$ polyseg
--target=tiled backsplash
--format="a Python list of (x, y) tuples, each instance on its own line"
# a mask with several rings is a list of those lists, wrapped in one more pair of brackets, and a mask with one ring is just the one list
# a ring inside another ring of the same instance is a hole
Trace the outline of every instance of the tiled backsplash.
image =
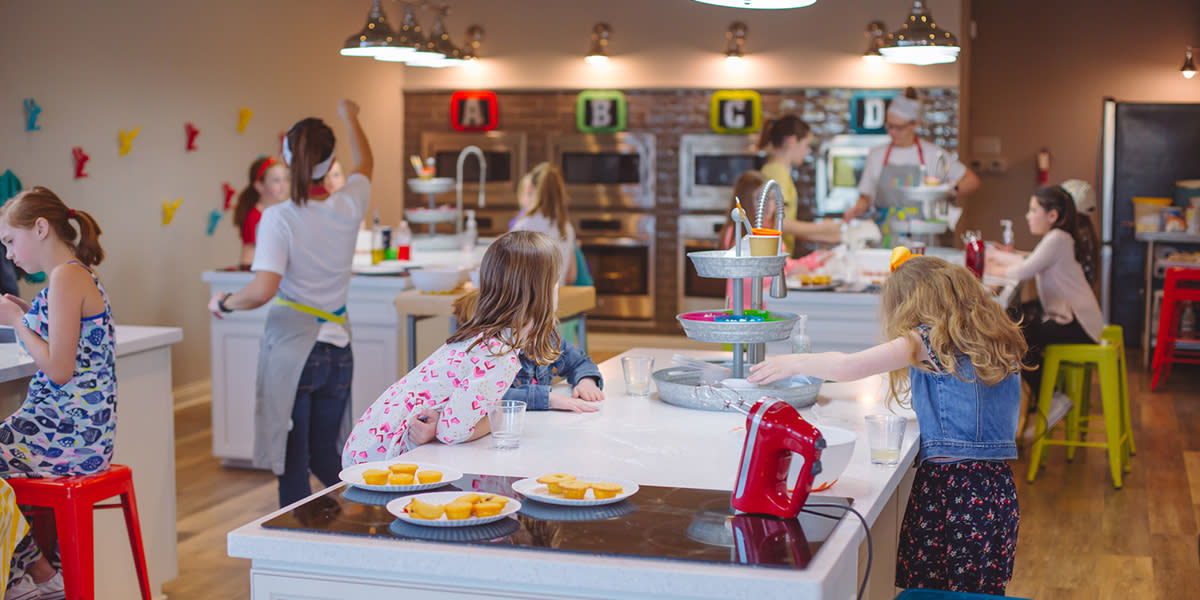
[[(713, 90), (625, 90), (628, 109), (627, 131), (655, 133), (656, 137), (656, 192), (657, 196), (656, 279), (665, 286), (674, 286), (677, 280), (676, 265), (679, 197), (678, 148), (682, 134), (709, 133), (709, 101)], [(549, 158), (546, 133), (576, 131), (575, 106), (577, 90), (563, 91), (498, 91), (499, 130), (528, 132), (528, 162), (530, 166)], [(814, 152), (827, 138), (849, 132), (849, 99), (858, 90), (849, 88), (758, 90), (763, 98), (764, 120), (788, 113), (799, 114), (812, 128), (816, 139), (812, 145)], [(421, 132), (450, 132), (450, 92), (405, 92), (404, 97), (404, 149), (409, 154), (419, 152)], [(922, 88), (920, 92), (926, 106), (919, 135), (956, 154), (958, 146), (959, 109), (957, 88)], [(675, 290), (659, 289), (656, 298), (656, 331), (663, 333), (680, 332), (674, 317), (677, 312)], [(797, 184), (802, 219), (813, 204), (814, 176), (812, 157), (800, 170)], [(409, 205), (418, 199), (410, 194)]]

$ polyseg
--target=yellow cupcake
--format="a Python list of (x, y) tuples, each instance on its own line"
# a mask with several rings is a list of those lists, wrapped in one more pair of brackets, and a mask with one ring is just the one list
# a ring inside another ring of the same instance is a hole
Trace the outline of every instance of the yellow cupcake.
[(364, 470), (362, 474), (363, 479), (366, 484), (375, 485), (387, 485), (388, 479), (389, 471), (374, 468)]
[(574, 480), (563, 482), (560, 485), (563, 491), (564, 497), (568, 499), (585, 499), (586, 493), (591, 486), (589, 482)]
[(474, 505), (474, 510), (476, 517), (486, 517), (495, 516), (499, 514), (503, 508), (501, 504), (493, 502), (481, 502)]
[(408, 463), (397, 463), (388, 466), (388, 469), (393, 473), (406, 473), (411, 475), (415, 475), (419, 465)]
[(802, 285), (813, 285), (813, 276), (806, 274), (800, 276), (800, 278)]
[(623, 488), (617, 484), (609, 482), (596, 482), (591, 486), (596, 499), (603, 499), (612, 498), (623, 492)]
[(460, 520), (470, 518), (474, 505), (470, 503), (457, 500), (444, 506), (444, 510), (448, 520)]
[(509, 499), (505, 497), (493, 494), (485, 494), (480, 500), (480, 502), (487, 503), (497, 503), (503, 506), (507, 503)]
[(443, 475), (440, 471), (426, 470), (417, 473), (417, 478), (421, 484), (435, 483), (441, 481)]
[(477, 503), (481, 500), (482, 496), (476, 493), (468, 493), (458, 497), (454, 502), (458, 503), (460, 502), (464, 502), (469, 504), (473, 504)]
[(411, 473), (393, 472), (389, 474), (387, 479), (388, 485), (410, 485), (414, 483), (414, 478)]
[(408, 506), (408, 511), (410, 515), (416, 518), (427, 519), (437, 519), (443, 514), (445, 507), (439, 504), (426, 503), (416, 499), (413, 499)]
[(573, 475), (562, 473), (550, 473), (552, 474), (547, 474), (540, 477), (535, 480), (539, 483), (546, 483), (570, 480), (576, 479)]

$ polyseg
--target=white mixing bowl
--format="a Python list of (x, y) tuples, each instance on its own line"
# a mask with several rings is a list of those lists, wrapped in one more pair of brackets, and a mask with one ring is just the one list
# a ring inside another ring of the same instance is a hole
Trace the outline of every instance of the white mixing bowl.
[(814, 479), (813, 489), (818, 490), (833, 485), (846, 469), (854, 452), (858, 434), (852, 431), (837, 427), (822, 425), (817, 425), (826, 441), (827, 445), (821, 455), (822, 472)]
[(453, 291), (466, 280), (466, 272), (461, 269), (449, 269), (445, 268), (437, 269), (426, 268), (409, 270), (409, 274), (414, 285), (419, 290), (426, 293), (448, 293)]

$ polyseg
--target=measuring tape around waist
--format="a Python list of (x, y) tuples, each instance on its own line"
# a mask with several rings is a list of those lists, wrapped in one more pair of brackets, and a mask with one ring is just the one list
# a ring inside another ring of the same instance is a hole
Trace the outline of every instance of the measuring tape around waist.
[(274, 300), (275, 304), (289, 307), (301, 312), (317, 317), (319, 321), (327, 321), (339, 324), (344, 325), (346, 321), (345, 313), (347, 308), (343, 307), (332, 313), (299, 303), (281, 298), (277, 296)]

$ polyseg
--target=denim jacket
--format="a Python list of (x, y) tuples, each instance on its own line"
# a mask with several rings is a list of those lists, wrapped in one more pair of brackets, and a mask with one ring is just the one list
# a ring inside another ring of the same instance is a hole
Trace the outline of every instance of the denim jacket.
[(504, 396), (504, 400), (518, 400), (526, 402), (528, 410), (549, 410), (549, 395), (552, 381), (558, 376), (564, 377), (570, 385), (575, 386), (585, 377), (594, 377), (598, 387), (603, 389), (603, 381), (597, 365), (580, 349), (564, 340), (560, 346), (561, 353), (558, 359), (548, 365), (541, 366), (521, 355), (521, 368), (512, 384)]
[(974, 368), (967, 356), (957, 356), (957, 375), (934, 373), (910, 366), (912, 406), (917, 415), (921, 445), (917, 463), (932, 459), (947, 459), (951, 462), (965, 460), (1001, 460), (1017, 458), (1015, 439), (1019, 420), (1020, 376), (1014, 372), (996, 385), (988, 386), (977, 380)]

